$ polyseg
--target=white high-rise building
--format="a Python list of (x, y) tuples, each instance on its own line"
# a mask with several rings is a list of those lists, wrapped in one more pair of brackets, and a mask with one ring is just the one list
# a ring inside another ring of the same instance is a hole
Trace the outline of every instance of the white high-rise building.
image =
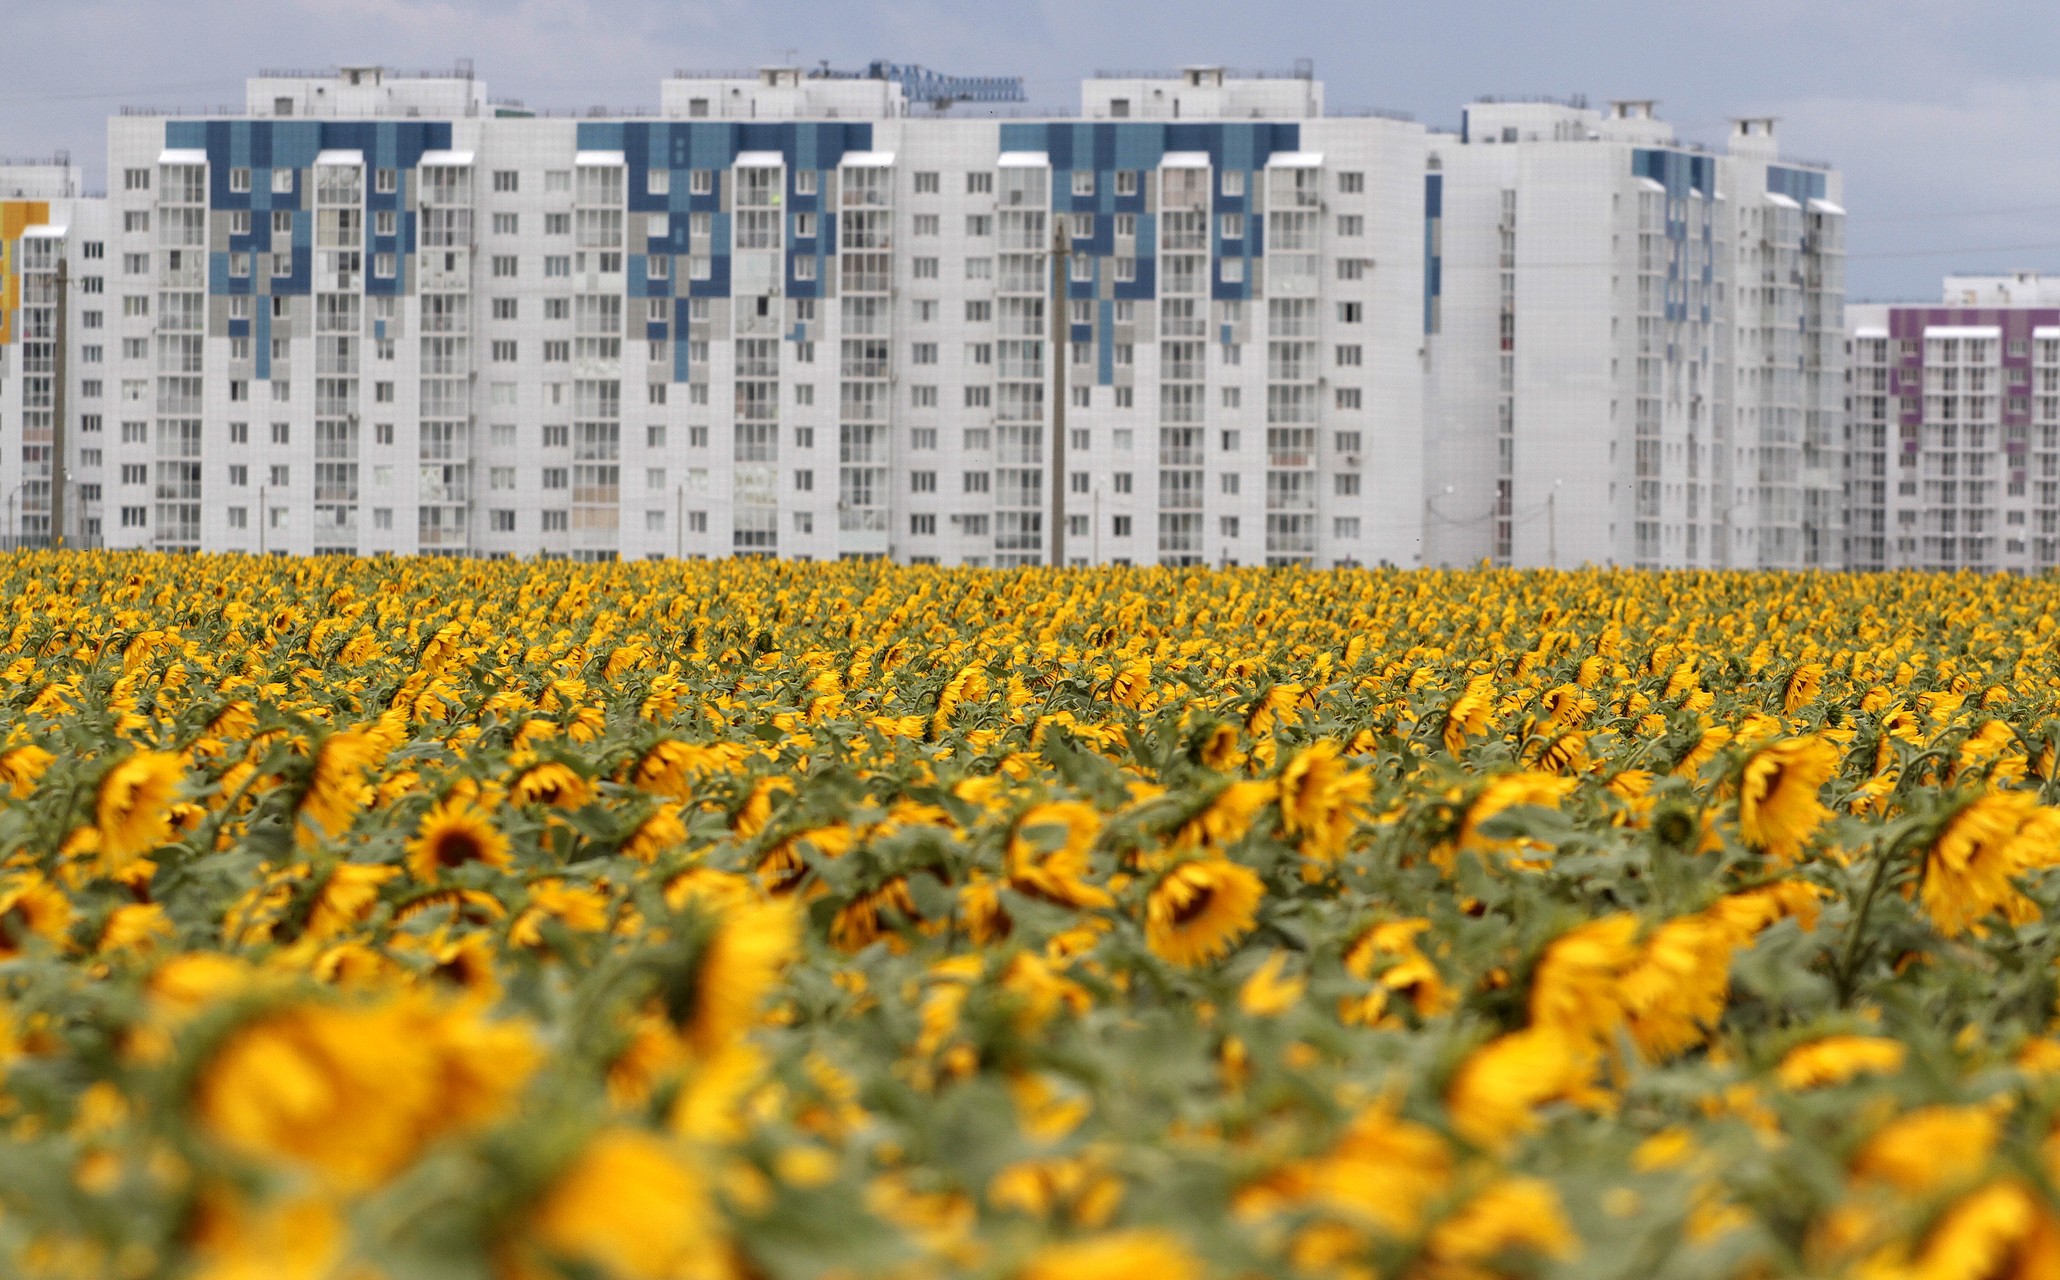
[(1771, 119), (1739, 120), (1722, 154), (1679, 141), (1646, 100), (1615, 102), (1602, 112), (1577, 101), (1481, 101), (1466, 108), (1461, 134), (1431, 140), (1428, 200), (1433, 282), (1426, 318), (1431, 353), (1424, 514), (1427, 564), (1839, 567), (1843, 562), (1843, 222), (1840, 175), (1824, 166), (1779, 158)]
[[(120, 353), (113, 320), (121, 304), (107, 284), (114, 274), (107, 250), (106, 201), (82, 197), (80, 171), (61, 158), (48, 162), (0, 163), (0, 491), (4, 491), (5, 524), (0, 526), (0, 546), (44, 545), (60, 535), (71, 545), (98, 543), (103, 524), (102, 498), (112, 395)], [(68, 484), (56, 485), (59, 445), (72, 471)], [(62, 493), (61, 509), (52, 505), (55, 495)]]
[(1851, 566), (1855, 568), (2036, 572), (2060, 567), (2060, 281), (2022, 271), (2008, 276), (1946, 278), (1940, 304), (1855, 304), (1847, 309), (1850, 343)]
[[(1000, 565), (1064, 562), (1314, 564), (1419, 562), (1422, 519), (1425, 129), (1396, 117), (1324, 115), (1322, 85), (1305, 76), (1239, 78), (1213, 68), (1088, 80), (1078, 117), (1006, 120), (912, 114), (900, 82), (771, 68), (755, 75), (682, 75), (665, 83), (656, 117), (548, 117), (493, 103), (477, 81), (350, 68), (331, 74), (255, 78), (242, 114), (203, 118), (124, 115), (110, 123), (107, 433), (101, 468), (107, 545), (212, 550), (625, 557), (746, 553)], [(1064, 224), (1063, 315), (1052, 315), (1055, 222)]]

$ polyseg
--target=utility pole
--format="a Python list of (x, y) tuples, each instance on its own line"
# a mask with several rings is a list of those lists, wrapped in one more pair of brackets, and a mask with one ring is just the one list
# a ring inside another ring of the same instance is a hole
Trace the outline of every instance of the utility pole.
[(1550, 568), (1557, 568), (1556, 539), (1556, 497), (1561, 481), (1555, 480), (1553, 489), (1548, 492), (1547, 506), (1548, 526), (1548, 555)]
[(66, 525), (65, 499), (68, 482), (66, 459), (68, 444), (67, 417), (68, 413), (69, 287), (70, 281), (68, 252), (61, 252), (56, 277), (56, 316), (50, 512), (52, 546), (63, 547)]
[(1064, 215), (1053, 215), (1053, 243), (1051, 255), (1051, 354), (1054, 376), (1051, 506), (1052, 522), (1052, 561), (1055, 567), (1065, 567), (1065, 498), (1068, 480), (1066, 447), (1067, 369), (1070, 354), (1067, 285), (1070, 248)]
[(267, 490), (266, 486), (261, 486), (258, 505), (259, 517), (259, 553), (261, 557), (266, 554), (266, 525), (267, 521), (266, 506), (266, 498)]
[(675, 560), (684, 560), (683, 546), (684, 532), (683, 510), (684, 496), (684, 488), (683, 484), (676, 487), (676, 506), (675, 515), (676, 547)]

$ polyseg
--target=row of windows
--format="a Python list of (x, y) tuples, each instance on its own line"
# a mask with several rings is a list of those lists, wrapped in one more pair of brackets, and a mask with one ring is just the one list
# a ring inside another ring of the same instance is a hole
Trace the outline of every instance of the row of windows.
[[(1144, 170), (1115, 170), (1112, 189), (1117, 196), (1128, 197), (1138, 195)], [(520, 194), (521, 170), (492, 170), (491, 187), (495, 194)], [(1094, 196), (1098, 179), (1096, 170), (1072, 170), (1069, 187), (1075, 197)], [(912, 188), (917, 195), (941, 194), (943, 176), (937, 171), (914, 171)], [(1245, 170), (1229, 169), (1220, 172), (1220, 193), (1230, 198), (1245, 194)], [(146, 167), (124, 169), (124, 190), (145, 192), (152, 188), (152, 171)], [(566, 194), (572, 191), (572, 176), (569, 170), (544, 171), (545, 194)], [(1364, 172), (1342, 171), (1334, 174), (1338, 194), (1364, 194)], [(965, 173), (965, 190), (968, 195), (993, 194), (993, 173), (976, 171)], [(269, 171), (272, 192), (287, 195), (294, 191), (297, 169), (276, 168)], [(696, 169), (688, 171), (691, 194), (713, 194), (716, 170)], [(374, 168), (374, 191), (390, 195), (398, 191), (398, 170), (388, 167)], [(647, 193), (669, 194), (672, 170), (660, 167), (647, 170)], [(802, 196), (818, 193), (818, 171), (804, 167), (794, 172), (795, 191)], [(230, 191), (247, 194), (252, 188), (252, 169), (235, 166), (229, 170)]]

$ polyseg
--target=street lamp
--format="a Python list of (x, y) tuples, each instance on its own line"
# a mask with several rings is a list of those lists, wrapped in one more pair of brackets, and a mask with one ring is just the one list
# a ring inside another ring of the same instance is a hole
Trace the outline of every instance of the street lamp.
[(23, 481), (15, 486), (9, 493), (6, 500), (7, 515), (6, 519), (10, 549), (20, 549), (19, 529), (15, 521), (15, 507), (16, 499), (27, 481)]

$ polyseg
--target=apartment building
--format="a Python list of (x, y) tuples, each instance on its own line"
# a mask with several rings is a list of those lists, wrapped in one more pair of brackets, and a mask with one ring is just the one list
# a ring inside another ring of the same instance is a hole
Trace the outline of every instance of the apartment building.
[(1581, 102), (1480, 100), (1466, 108), (1460, 133), (1432, 138), (1426, 178), (1427, 253), (1432, 266), (1424, 313), (1431, 362), (1423, 512), (1427, 564), (1840, 567), (1844, 557), (1843, 228), (1840, 175), (1826, 166), (1781, 158), (1771, 119), (1737, 120), (1721, 153), (1680, 141), (1647, 101), (1617, 101), (1598, 111)]
[[(47, 543), (60, 534), (71, 544), (97, 542), (101, 536), (108, 411), (120, 353), (111, 318), (121, 304), (106, 285), (113, 274), (107, 259), (106, 201), (83, 197), (80, 171), (62, 160), (0, 163), (0, 491), (4, 491), (5, 524), (0, 526), (0, 546)], [(59, 474), (59, 458), (71, 463), (72, 477)]]
[(2023, 271), (2008, 276), (1948, 276), (1939, 304), (1855, 304), (1847, 308), (1850, 343), (1850, 564), (1857, 569), (1914, 569), (2030, 573), (2060, 566), (2060, 281)]
[(1076, 117), (1003, 119), (913, 114), (898, 82), (773, 68), (751, 74), (683, 74), (664, 83), (655, 117), (548, 117), (493, 102), (477, 80), (351, 69), (254, 78), (238, 114), (125, 114), (109, 123), (103, 444), (77, 477), (103, 487), (105, 544), (173, 550), (494, 555), (887, 557), (941, 563), (1418, 564), (1422, 550), (1426, 130), (1398, 117), (1328, 115), (1313, 78), (1230, 75), (1215, 67), (1089, 79)]

